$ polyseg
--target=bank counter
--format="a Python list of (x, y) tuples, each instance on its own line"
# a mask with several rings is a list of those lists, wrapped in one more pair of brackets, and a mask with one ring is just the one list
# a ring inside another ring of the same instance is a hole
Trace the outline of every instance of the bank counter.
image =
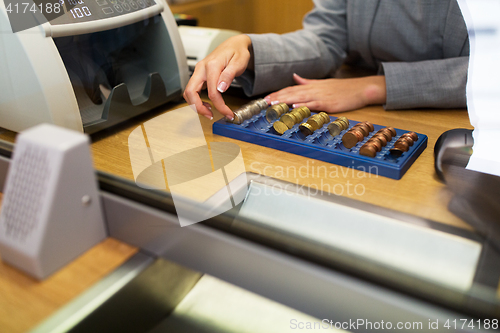
[[(422, 133), (428, 137), (428, 146), (399, 180), (298, 155), (214, 134), (211, 126), (223, 116), (215, 110), (213, 120), (199, 117), (205, 139), (212, 151), (212, 170), (217, 170), (218, 159), (234, 160), (234, 149), (216, 151), (217, 145), (232, 144), (238, 148), (244, 173), (226, 170), (220, 191), (213, 191), (214, 186), (188, 185), (173, 195), (176, 184), (165, 184), (163, 191), (137, 186), (130, 149), (132, 133), (145, 130), (147, 122), (175, 112), (187, 104), (170, 102), (142, 115), (91, 135), (91, 149), (110, 237), (43, 281), (36, 280), (5, 263), (0, 264), (0, 332), (21, 332), (38, 327), (38, 331), (80, 331), (110, 328), (114, 318), (125, 324), (122, 331), (166, 331), (259, 331), (265, 326), (270, 333), (304, 328), (309, 324), (323, 322), (317, 330), (340, 328), (347, 330), (370, 331), (374, 325), (421, 322), (424, 330), (432, 328), (441, 331), (490, 330), (497, 327), (500, 303), (498, 246), (447, 208), (455, 193), (435, 176), (433, 146), (445, 130), (471, 127), (466, 110), (420, 110), (386, 111), (377, 105), (341, 114), (347, 118)], [(195, 325), (182, 316), (175, 325), (163, 323), (195, 289), (203, 282), (212, 293), (200, 293), (191, 306), (195, 317), (205, 313), (206, 318)], [(207, 220), (188, 226), (175, 216), (196, 210), (203, 201), (215, 210)], [(281, 312), (268, 304), (251, 307), (242, 290), (292, 312)], [(225, 99), (233, 111), (250, 100), (228, 95)], [(15, 142), (16, 133), (1, 129), (0, 138), (6, 142)], [(183, 133), (186, 129), (163, 123), (162, 132)], [(205, 279), (211, 279), (231, 290), (227, 295)], [(225, 209), (224, 188), (229, 188), (232, 205)], [(170, 303), (160, 311), (156, 308), (166, 292)], [(129, 324), (130, 310), (142, 319)], [(345, 324), (360, 319), (360, 326), (348, 328)], [(202, 163), (184, 172), (197, 174)], [(256, 315), (268, 323), (258, 329)], [(218, 306), (230, 319), (213, 313)], [(69, 319), (73, 322), (65, 329), (57, 326)], [(115, 293), (119, 296), (106, 303), (104, 299)], [(138, 292), (146, 284), (152, 292)], [(247, 319), (233, 319), (244, 312)], [(162, 170), (169, 170), (165, 159)], [(155, 145), (150, 135), (149, 148)], [(88, 306), (96, 311), (81, 311)], [(196, 314), (196, 305), (204, 309)]]

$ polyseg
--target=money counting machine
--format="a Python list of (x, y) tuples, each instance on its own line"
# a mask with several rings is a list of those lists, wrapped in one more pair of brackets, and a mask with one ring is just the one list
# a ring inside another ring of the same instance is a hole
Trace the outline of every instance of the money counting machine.
[(16, 33), (12, 32), (5, 5), (0, 2), (0, 126), (15, 131), (20, 131), (40, 123), (49, 123), (91, 134), (119, 123), (180, 97), (188, 79), (188, 72), (186, 58), (175, 20), (167, 4), (162, 0), (73, 0), (71, 9), (64, 7), (64, 14), (40, 25)]

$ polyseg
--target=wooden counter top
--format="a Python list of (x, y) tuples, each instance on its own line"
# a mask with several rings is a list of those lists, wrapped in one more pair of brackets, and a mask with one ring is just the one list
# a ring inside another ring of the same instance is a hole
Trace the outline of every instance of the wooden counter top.
[[(448, 211), (447, 207), (451, 194), (435, 176), (433, 150), (436, 141), (441, 134), (447, 130), (457, 128), (472, 128), (466, 110), (423, 110), (385, 111), (381, 106), (373, 106), (354, 111), (341, 113), (348, 118), (357, 121), (369, 121), (373, 123), (422, 133), (428, 135), (428, 146), (400, 180), (395, 180), (319, 161), (261, 146), (212, 134), (212, 123), (222, 117), (216, 110), (212, 121), (200, 116), (201, 122), (207, 142), (235, 142), (241, 149), (247, 171), (261, 174), (332, 193), (351, 197), (358, 200), (404, 212), (440, 222), (464, 228), (470, 227), (459, 218)], [(164, 110), (158, 110), (127, 124), (93, 136), (92, 149), (96, 168), (129, 179), (133, 180), (132, 170), (128, 153), (128, 137), (132, 130), (144, 122), (162, 113)], [(227, 103), (233, 110), (248, 101), (234, 97), (226, 97)], [(165, 109), (175, 109), (187, 104), (171, 104)]]

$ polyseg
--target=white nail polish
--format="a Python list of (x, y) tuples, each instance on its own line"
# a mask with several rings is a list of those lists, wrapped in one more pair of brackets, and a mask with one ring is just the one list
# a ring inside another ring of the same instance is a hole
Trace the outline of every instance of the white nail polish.
[(220, 93), (222, 93), (226, 91), (228, 87), (227, 83), (226, 83), (222, 81), (218, 84), (217, 89)]
[(275, 105), (281, 103), (278, 101), (273, 101), (272, 100), (271, 105)]

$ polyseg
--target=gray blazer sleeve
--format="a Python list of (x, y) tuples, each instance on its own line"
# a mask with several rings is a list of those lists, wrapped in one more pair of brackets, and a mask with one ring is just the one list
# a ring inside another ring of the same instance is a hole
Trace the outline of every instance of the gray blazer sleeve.
[(277, 90), (293, 84), (292, 74), (296, 73), (306, 78), (322, 78), (333, 75), (334, 71), (341, 65), (346, 55), (347, 44), (346, 11), (346, 0), (336, 1), (314, 0), (315, 7), (305, 18), (303, 23), (304, 29), (283, 35), (271, 34), (250, 34), (254, 51), (254, 73), (247, 71), (238, 79), (246, 94), (250, 96)]
[(451, 1), (448, 10), (442, 40), (442, 58), (438, 59), (410, 62), (385, 62), (381, 63), (386, 80), (387, 96), (385, 109), (429, 108), (466, 108), (466, 89), (469, 53), (468, 33), (462, 13), (456, 1)]
[(425, 108), (462, 108), (466, 107), (466, 88), (468, 64), (468, 56), (454, 58), (424, 61), (407, 63), (408, 62), (398, 62), (382, 63), (383, 68), (386, 80), (387, 96), (385, 108), (389, 110), (394, 109)]

